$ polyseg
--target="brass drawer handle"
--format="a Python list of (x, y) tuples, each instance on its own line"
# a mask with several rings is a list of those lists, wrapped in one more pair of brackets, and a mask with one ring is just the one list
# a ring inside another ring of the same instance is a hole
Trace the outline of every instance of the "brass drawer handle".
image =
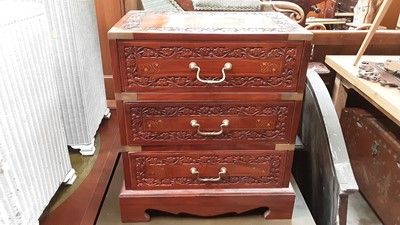
[(228, 126), (230, 122), (229, 121), (228, 119), (224, 119), (221, 124), (220, 127), (221, 128), (220, 131), (208, 132), (206, 132), (200, 131), (200, 124), (195, 120), (191, 120), (190, 123), (192, 127), (197, 127), (197, 133), (204, 136), (215, 136), (219, 135), (223, 133), (223, 128)]
[(212, 84), (216, 83), (220, 83), (224, 81), (226, 76), (225, 74), (225, 70), (227, 70), (227, 71), (232, 69), (232, 64), (228, 62), (224, 64), (224, 67), (222, 69), (222, 78), (218, 80), (204, 80), (201, 78), (200, 77), (200, 68), (195, 62), (191, 62), (190, 64), (189, 62), (189, 68), (192, 70), (197, 70), (196, 75), (197, 80), (204, 83)]
[(193, 166), (190, 170), (191, 174), (196, 175), (197, 175), (197, 180), (203, 182), (217, 182), (221, 180), (223, 178), (220, 176), (226, 175), (227, 171), (227, 168), (225, 167), (221, 167), (219, 173), (218, 172), (218, 177), (212, 178), (201, 178), (200, 176), (200, 172), (194, 167)]

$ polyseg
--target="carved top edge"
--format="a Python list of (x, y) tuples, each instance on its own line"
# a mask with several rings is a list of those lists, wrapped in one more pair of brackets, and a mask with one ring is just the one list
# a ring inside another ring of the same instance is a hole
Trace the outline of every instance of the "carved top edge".
[(209, 39), (213, 36), (232, 37), (237, 40), (237, 35), (242, 35), (253, 36), (254, 40), (259, 39), (265, 40), (266, 36), (281, 35), (280, 40), (311, 40), (313, 34), (286, 16), (277, 12), (220, 12), (186, 11), (129, 11), (108, 33), (109, 39), (139, 39), (143, 38), (152, 39), (164, 39), (168, 38), (171, 39), (171, 35), (182, 38), (182, 35), (191, 35), (190, 39), (199, 39), (197, 40)]

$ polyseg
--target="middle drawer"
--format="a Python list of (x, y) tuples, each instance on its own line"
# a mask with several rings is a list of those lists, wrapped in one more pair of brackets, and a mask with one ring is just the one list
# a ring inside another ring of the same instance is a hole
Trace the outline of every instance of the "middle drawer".
[(233, 143), (266, 142), (271, 143), (289, 143), (294, 113), (295, 101), (270, 101), (266, 102), (234, 102), (211, 102), (207, 103), (191, 102), (124, 102), (125, 114), (126, 137), (128, 145), (156, 145), (219, 144), (228, 142)]

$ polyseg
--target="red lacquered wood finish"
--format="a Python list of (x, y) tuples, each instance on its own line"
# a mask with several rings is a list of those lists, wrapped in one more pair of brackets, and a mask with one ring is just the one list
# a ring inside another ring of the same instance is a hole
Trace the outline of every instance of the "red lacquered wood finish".
[(278, 102), (271, 101), (267, 102), (236, 102), (232, 103), (226, 102), (205, 102), (207, 103), (187, 102), (142, 102), (125, 102), (125, 121), (127, 121), (126, 129), (128, 144), (135, 145), (158, 145), (162, 144), (166, 145), (177, 144), (208, 144), (226, 142), (232, 143), (247, 142), (289, 143), (290, 134), (294, 113), (294, 101)]
[[(238, 42), (230, 43), (222, 42), (218, 43), (168, 42), (155, 42), (123, 42), (119, 44), (120, 60), (122, 87), (123, 91), (138, 91), (143, 92), (166, 91), (170, 92), (189, 91), (235, 91), (239, 92), (258, 91), (296, 91), (299, 69), (303, 47), (302, 43), (290, 42), (266, 42), (242, 43)], [(196, 79), (197, 71), (189, 68), (189, 63), (195, 63), (200, 68), (199, 77), (206, 81), (220, 81), (223, 76), (221, 71), (226, 63), (230, 63), (233, 68), (224, 71), (226, 78), (220, 83), (209, 84)]]
[(233, 189), (206, 189), (184, 190), (126, 190), (123, 184), (119, 198), (120, 198), (121, 218), (123, 222), (128, 222), (132, 221), (139, 222), (145, 222), (150, 220), (150, 217), (146, 210), (153, 209), (176, 214), (185, 213), (198, 216), (214, 216), (229, 213), (243, 213), (258, 208), (265, 208), (266, 210), (262, 216), (266, 219), (289, 219), (292, 217), (295, 195), (291, 187), (287, 188)]
[(286, 151), (242, 151), (234, 150), (223, 152), (214, 151), (169, 153), (167, 152), (154, 152), (128, 153), (129, 161), (129, 173), (125, 180), (130, 179), (132, 186), (127, 185), (127, 189), (143, 190), (168, 189), (191, 189), (236, 188), (270, 188), (283, 187), (283, 181), (286, 164)]
[(122, 221), (149, 221), (146, 209), (154, 209), (174, 213), (187, 213), (200, 216), (212, 216), (232, 212), (239, 213), (261, 207), (269, 207), (268, 218), (290, 218), (293, 210), (294, 194), (289, 185), (294, 146), (301, 110), (307, 64), (311, 49), (311, 34), (288, 18), (278, 13), (186, 12), (153, 12), (133, 11), (128, 14), (110, 30), (109, 35), (112, 51), (114, 73), (119, 75), (115, 83), (117, 105), (123, 149), (124, 175), (125, 182), (120, 195)]

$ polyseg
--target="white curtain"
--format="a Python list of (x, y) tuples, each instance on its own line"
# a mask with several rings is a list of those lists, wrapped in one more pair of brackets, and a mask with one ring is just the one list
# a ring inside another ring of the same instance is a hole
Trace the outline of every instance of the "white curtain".
[(72, 170), (67, 147), (67, 143), (61, 111), (61, 105), (57, 89), (57, 84), (55, 74), (56, 69), (51, 44), (50, 32), (44, 6), (38, 3), (17, 3), (13, 1), (0, 1), (0, 224), (21, 224), (25, 225), (38, 224), (38, 219), (60, 185)]
[(44, 4), (48, 18), (52, 41), (56, 71), (56, 75), (67, 139), (68, 145), (86, 145), (91, 143), (107, 110), (107, 106), (101, 57), (100, 46), (94, 0), (17, 0), (21, 2), (40, 2)]

